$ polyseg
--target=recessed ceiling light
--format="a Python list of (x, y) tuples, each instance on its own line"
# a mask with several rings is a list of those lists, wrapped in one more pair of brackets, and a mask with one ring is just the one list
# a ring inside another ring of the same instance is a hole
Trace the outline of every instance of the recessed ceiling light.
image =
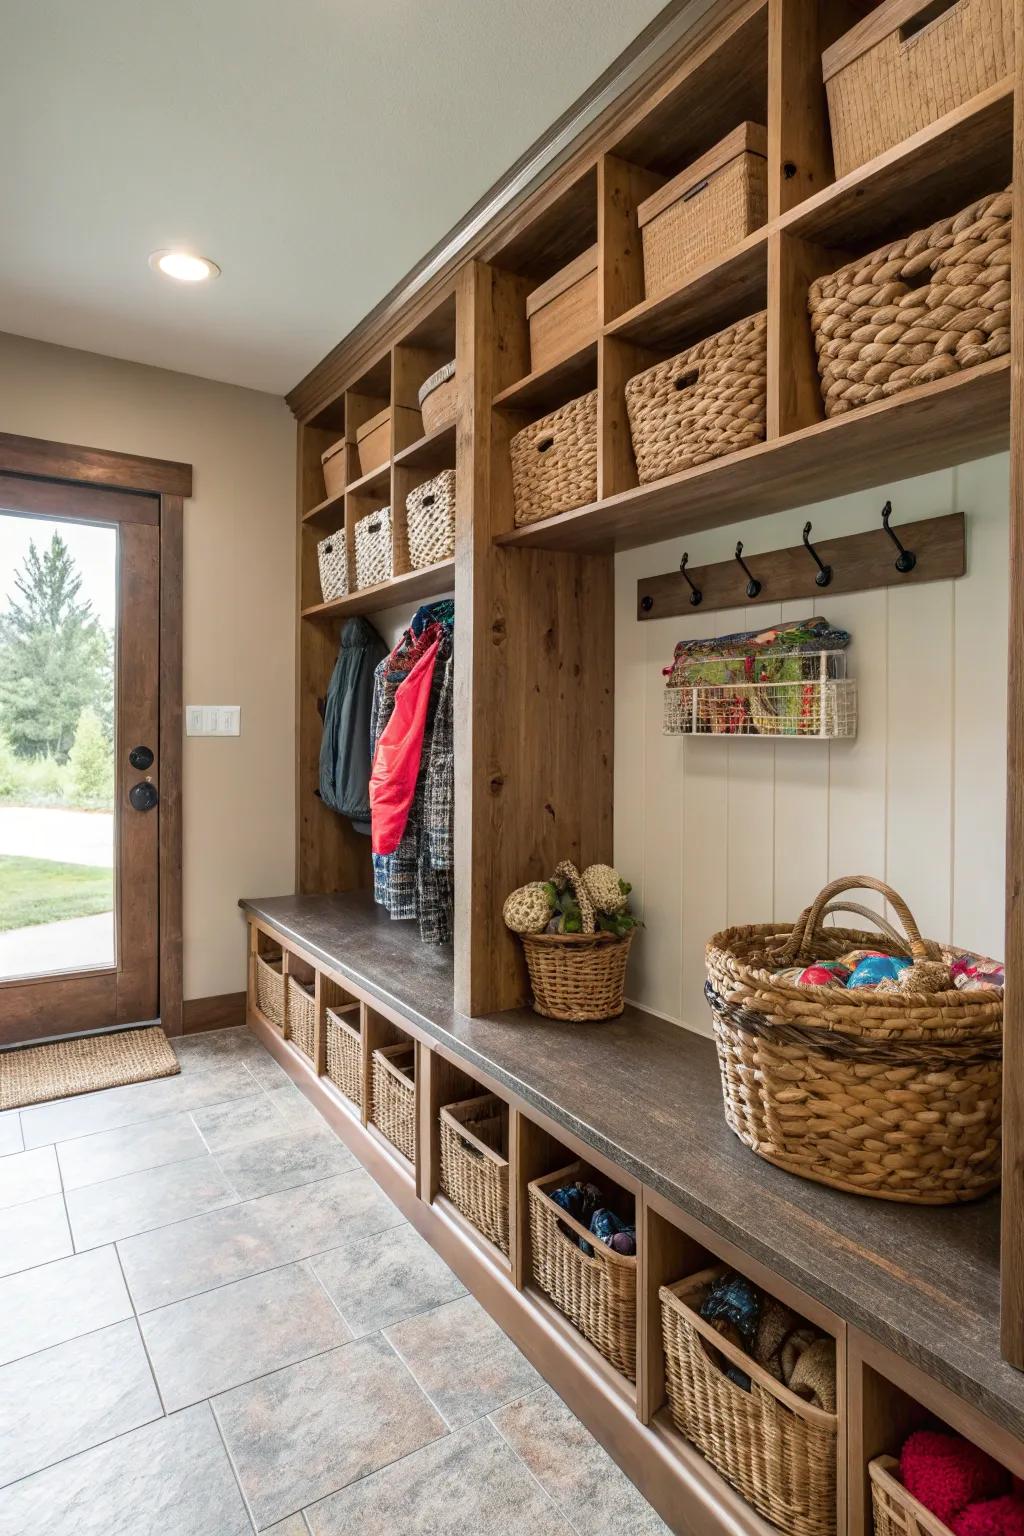
[(176, 250), (161, 250), (153, 253), (148, 260), (151, 268), (170, 278), (187, 283), (194, 283), (210, 280), (219, 276), (221, 270), (217, 264), (207, 258)]

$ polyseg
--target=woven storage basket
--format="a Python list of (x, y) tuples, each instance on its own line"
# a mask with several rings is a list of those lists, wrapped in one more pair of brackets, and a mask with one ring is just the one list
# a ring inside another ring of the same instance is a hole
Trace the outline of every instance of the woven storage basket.
[[(617, 1370), (633, 1381), (636, 1375), (636, 1258), (619, 1254), (595, 1237), (550, 1198), (548, 1191), (582, 1177), (600, 1184), (600, 1178), (579, 1162), (528, 1184), (528, 1194), (533, 1278), (554, 1303)], [(569, 1232), (587, 1241), (593, 1254), (586, 1255)]]
[(268, 1021), (283, 1030), (285, 1022), (285, 983), (281, 960), (269, 961), (257, 954), (254, 958), (255, 964), (256, 1001), (259, 1010)]
[(640, 483), (647, 483), (763, 441), (766, 428), (766, 312), (761, 312), (728, 328), (629, 380), (624, 389)]
[(831, 417), (921, 384), (944, 378), (1010, 352), (1011, 193), (1007, 190), (981, 199), (958, 213), (813, 282), (808, 299), (826, 414)]
[(871, 1460), (868, 1465), (871, 1488), (875, 1536), (951, 1536), (950, 1530), (939, 1517), (930, 1511), (910, 1494), (899, 1480), (899, 1464), (895, 1458), (883, 1455)]
[(418, 390), (418, 401), (421, 412), (424, 435), (430, 435), (455, 419), (458, 412), (458, 388), (456, 380), (456, 365), (454, 359), (428, 377)]
[(452, 558), (455, 546), (455, 499), (456, 479), (454, 470), (448, 469), (409, 493), (406, 502), (406, 521), (410, 569), (416, 570)]
[(343, 1094), (356, 1105), (361, 1107), (363, 1096), (363, 1044), (359, 1026), (359, 1008), (355, 1006), (347, 1008), (327, 1008), (325, 1014), (327, 1075)]
[(414, 1045), (405, 1043), (379, 1048), (372, 1053), (372, 1097), (371, 1120), (387, 1139), (411, 1162), (415, 1162), (416, 1134), (416, 1096), (414, 1074), (415, 1054)]
[(316, 1006), (313, 992), (294, 977), (288, 976), (286, 1009), (287, 1035), (310, 1060), (314, 1060), (314, 1047), (316, 1015)]
[(597, 392), (593, 391), (570, 402), (522, 430), (511, 439), (510, 447), (516, 526), (528, 525), (597, 500)]
[[(925, 1204), (946, 1204), (979, 1197), (999, 1184), (1003, 989), (906, 993), (791, 986), (777, 979), (777, 969), (840, 956), (857, 947), (912, 957), (922, 988), (934, 983), (928, 972), (937, 959), (946, 966), (964, 951), (925, 942), (903, 900), (883, 882), (860, 875), (828, 885), (788, 933), (772, 925), (737, 926), (715, 935), (707, 945), (708, 999), (712, 1008), (727, 1122), (740, 1139), (770, 1163), (817, 1182), (879, 1198)], [(829, 903), (849, 888), (869, 889), (885, 895), (908, 935), (902, 946), (875, 931), (821, 926), (826, 911), (848, 909), (848, 901)]]
[(639, 206), (637, 216), (642, 235), (646, 299), (651, 300), (677, 288), (690, 270), (709, 261), (765, 223), (767, 216), (767, 130), (759, 124), (745, 123)]
[(509, 1252), (508, 1135), (508, 1107), (500, 1098), (489, 1094), (443, 1107), (440, 1111), (440, 1188), (471, 1224), (507, 1256)]
[(317, 544), (317, 551), (322, 598), (326, 603), (349, 593), (347, 545), (345, 530), (343, 528)]
[(390, 580), (393, 573), (392, 513), (390, 507), (384, 507), (361, 518), (354, 525), (356, 589), (361, 589)]
[(931, 20), (926, 14), (935, 10), (934, 0), (888, 0), (823, 53), (823, 64), (836, 174), (838, 178), (907, 138), (1011, 74), (1014, 66), (1013, 0), (946, 0), (945, 9)]
[(558, 865), (556, 874), (564, 876), (571, 885), (582, 915), (582, 933), (578, 935), (520, 933), (531, 983), (534, 1010), (542, 1016), (569, 1022), (581, 1022), (614, 1018), (623, 1013), (625, 980), (632, 935), (621, 938), (596, 930), (594, 908), (576, 867), (566, 861)]
[[(837, 1518), (836, 1464), (837, 1456), (837, 1417), (801, 1399), (699, 1317), (699, 1308), (710, 1282), (726, 1269), (720, 1265), (660, 1290), (666, 1385), (671, 1413), (677, 1427), (760, 1514), (790, 1536), (834, 1536)], [(749, 1393), (729, 1379), (714, 1357), (720, 1354), (752, 1379)]]

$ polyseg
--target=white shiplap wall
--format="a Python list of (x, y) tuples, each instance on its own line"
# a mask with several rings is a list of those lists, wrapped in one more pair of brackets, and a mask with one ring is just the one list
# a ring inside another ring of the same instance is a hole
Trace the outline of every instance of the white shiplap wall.
[[(631, 879), (645, 926), (633, 948), (629, 993), (633, 1002), (701, 1032), (711, 1033), (703, 992), (705, 940), (727, 924), (792, 920), (828, 880), (851, 872), (879, 875), (905, 896), (926, 935), (1002, 956), (1003, 936), (1008, 497), (1008, 456), (1001, 455), (949, 470), (620, 555), (616, 560), (615, 859), (620, 872)], [(853, 633), (848, 669), (858, 682), (859, 729), (855, 741), (834, 742), (664, 738), (661, 732), (662, 674), (677, 640), (765, 625), (812, 611)], [(635, 616), (637, 578), (676, 568), (684, 546), (693, 566), (730, 558), (740, 537), (756, 571), (756, 553), (799, 543), (803, 522), (810, 516), (817, 540), (876, 527), (884, 499), (892, 498), (895, 526), (958, 509), (967, 513), (967, 574), (958, 581), (765, 606), (753, 618), (741, 609), (638, 623)]]

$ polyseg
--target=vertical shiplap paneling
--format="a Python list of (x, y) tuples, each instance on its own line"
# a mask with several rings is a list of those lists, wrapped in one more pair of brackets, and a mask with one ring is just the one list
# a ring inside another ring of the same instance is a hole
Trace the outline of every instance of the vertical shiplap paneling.
[[(727, 741), (727, 799), (728, 839), (726, 921), (731, 925), (771, 918), (773, 902), (774, 834), (774, 810), (773, 805), (776, 746), (771, 740), (746, 737)], [(739, 608), (716, 614), (715, 632), (720, 636), (750, 628), (750, 614)], [(758, 624), (766, 627), (778, 621), (781, 604), (758, 610)], [(704, 749), (708, 742), (694, 742), (693, 750)]]
[[(888, 714), (888, 598), (883, 589), (838, 599), (829, 609), (830, 620), (853, 635), (847, 662), (849, 675), (858, 680), (858, 722), (856, 739), (834, 742), (829, 751), (829, 881), (860, 873), (884, 880), (886, 875), (886, 769)], [(867, 891), (854, 899), (873, 909), (884, 913), (885, 900)]]
[[(828, 867), (828, 775), (829, 745), (824, 742), (799, 739), (777, 742), (774, 785), (774, 894), (773, 911), (756, 920), (767, 921), (774, 917), (781, 925), (792, 922), (826, 884)], [(785, 623), (803, 619), (819, 611), (831, 619), (831, 610), (824, 599), (819, 603), (804, 601), (782, 603), (779, 622)]]
[(645, 685), (645, 774), (635, 787), (644, 804), (642, 931), (635, 945), (636, 966), (630, 990), (633, 997), (655, 1012), (675, 1018), (681, 1005), (682, 967), (680, 938), (683, 922), (683, 831), (685, 812), (685, 742), (680, 737), (666, 737), (662, 730), (663, 667), (668, 661), (677, 636), (673, 620), (648, 622), (643, 626), (647, 655)]

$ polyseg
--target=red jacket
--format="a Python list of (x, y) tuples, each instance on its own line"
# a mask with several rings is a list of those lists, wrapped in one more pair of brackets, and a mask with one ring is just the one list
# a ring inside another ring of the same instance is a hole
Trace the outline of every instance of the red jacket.
[(430, 693), (440, 640), (434, 639), (398, 687), (393, 711), (379, 738), (370, 776), (369, 787), (373, 854), (390, 854), (396, 852), (404, 833), (418, 780)]

